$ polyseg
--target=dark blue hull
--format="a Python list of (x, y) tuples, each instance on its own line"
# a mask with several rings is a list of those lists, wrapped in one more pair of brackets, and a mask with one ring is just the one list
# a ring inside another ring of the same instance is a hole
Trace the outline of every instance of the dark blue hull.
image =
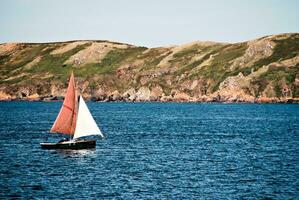
[(94, 140), (83, 140), (81, 141), (64, 142), (60, 143), (41, 143), (41, 148), (44, 149), (86, 149), (95, 148), (96, 146), (96, 141)]

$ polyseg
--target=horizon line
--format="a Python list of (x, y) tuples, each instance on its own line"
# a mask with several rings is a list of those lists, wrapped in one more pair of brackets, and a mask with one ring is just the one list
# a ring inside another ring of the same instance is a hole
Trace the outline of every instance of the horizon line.
[(149, 47), (149, 46), (133, 44), (126, 42), (122, 42), (114, 40), (106, 39), (75, 39), (56, 41), (58, 40), (40, 42), (40, 41), (33, 42), (31, 41), (15, 41), (1, 42), (0, 45), (7, 44), (15, 44), (13, 43), (20, 44), (42, 44), (69, 43), (79, 41), (88, 41), (93, 42), (91, 41), (98, 42), (107, 42), (119, 44), (124, 44), (126, 45), (139, 47), (154, 48), (175, 46), (179, 46), (191, 43), (198, 42), (206, 42), (223, 43), (234, 44), (247, 42), (267, 37), (273, 36), (286, 35), (299, 34), (299, 32), (283, 32), (285, 33), (272, 34), (268, 34), (263, 36), (257, 37), (242, 41), (233, 42), (229, 42), (213, 40), (195, 40), (178, 44), (169, 44), (161, 46), (155, 46)]

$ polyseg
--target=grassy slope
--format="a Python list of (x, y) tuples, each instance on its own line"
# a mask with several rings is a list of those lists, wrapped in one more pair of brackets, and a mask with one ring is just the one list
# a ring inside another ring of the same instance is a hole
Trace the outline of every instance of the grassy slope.
[[(15, 85), (15, 87), (28, 84), (33, 85), (38, 85), (47, 84), (54, 81), (58, 83), (64, 84), (68, 78), (70, 71), (74, 71), (75, 75), (83, 80), (89, 80), (91, 90), (96, 89), (100, 86), (104, 86), (107, 88), (123, 91), (131, 87), (140, 88), (140, 73), (149, 72), (158, 72), (161, 70), (158, 66), (162, 59), (171, 54), (172, 50), (168, 48), (160, 48), (148, 49), (144, 47), (138, 47), (130, 46), (126, 49), (113, 48), (99, 63), (89, 63), (77, 66), (72, 64), (64, 64), (71, 56), (91, 45), (91, 42), (79, 46), (64, 53), (53, 55), (49, 53), (67, 43), (26, 44), (20, 44), (14, 53), (6, 55), (0, 55), (0, 85), (7, 86)], [(229, 44), (216, 44), (209, 46), (202, 46), (196, 44), (175, 53), (164, 67), (171, 71), (161, 76), (151, 78), (147, 84), (148, 86), (158, 84), (163, 87), (165, 93), (169, 95), (172, 88), (179, 88), (184, 81), (200, 79), (203, 79), (209, 82), (208, 89), (211, 93), (217, 91), (220, 83), (230, 76), (234, 76), (242, 72), (245, 76), (265, 65), (291, 58), (299, 54), (299, 35), (297, 34), (283, 39), (272, 39), (276, 44), (272, 55), (266, 58), (259, 60), (251, 66), (230, 71), (230, 66), (233, 60), (243, 55), (248, 47), (247, 43)], [(293, 92), (293, 97), (299, 97), (299, 91), (297, 87), (294, 83), (299, 71), (298, 65), (291, 67), (278, 66), (270, 66), (268, 71), (255, 78), (251, 83), (256, 89), (256, 94), (261, 94), (268, 84), (272, 84), (278, 97), (282, 95), (282, 85), (286, 84)], [(116, 73), (117, 69), (122, 66), (134, 63), (137, 60), (142, 60), (139, 65), (135, 67), (134, 71), (129, 71), (135, 79), (135, 83), (132, 78), (127, 80), (118, 77)], [(42, 58), (39, 62), (30, 68), (24, 67), (38, 57)], [(9, 80), (4, 80), (10, 77), (17, 76), (23, 73), (30, 75), (25, 77), (21, 77)], [(212, 57), (211, 62), (200, 68), (196, 68), (203, 63)], [(172, 81), (172, 86), (166, 83), (165, 76), (169, 76)], [(53, 74), (44, 80), (43, 78), (46, 74)], [(181, 79), (181, 74), (188, 74)], [(39, 89), (41, 93), (48, 90)], [(96, 80), (92, 80), (96, 76), (100, 77)], [(200, 59), (192, 59), (197, 57)]]
[[(270, 65), (270, 69), (266, 72), (252, 81), (257, 87), (259, 92), (263, 91), (268, 84), (273, 84), (277, 97), (282, 97), (282, 89), (281, 85), (284, 83), (290, 87), (293, 91), (293, 97), (299, 97), (299, 89), (293, 84), (295, 80), (297, 74), (299, 74), (299, 67), (297, 63), (297, 66), (293, 66), (289, 67), (281, 66), (278, 67)], [(276, 44), (273, 53), (270, 57), (257, 61), (254, 65), (249, 68), (245, 69), (244, 74), (248, 74), (248, 71), (255, 70), (263, 66), (268, 65), (272, 63), (281, 61), (292, 58), (299, 55), (299, 35), (281, 40), (273, 40)]]

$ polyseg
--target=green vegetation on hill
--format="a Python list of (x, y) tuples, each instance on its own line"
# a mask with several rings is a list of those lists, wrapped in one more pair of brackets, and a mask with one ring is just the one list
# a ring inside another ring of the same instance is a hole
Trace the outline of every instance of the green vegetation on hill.
[(215, 50), (210, 54), (208, 54), (213, 56), (213, 58), (210, 65), (204, 66), (199, 72), (199, 74), (205, 78), (213, 80), (214, 84), (212, 86), (212, 90), (213, 92), (217, 90), (219, 88), (219, 84), (229, 76), (237, 75), (238, 71), (230, 71), (229, 67), (232, 63), (230, 62), (246, 53), (245, 52), (247, 48), (247, 44), (245, 43), (238, 43), (240, 44), (231, 45), (227, 45), (219, 49)]
[[(299, 34), (286, 34), (276, 36), (260, 38), (257, 42), (264, 40), (264, 43), (259, 43), (258, 48), (268, 48), (267, 40), (275, 44), (270, 56), (266, 56), (261, 53), (263, 49), (256, 51), (254, 46), (250, 51), (255, 51), (252, 55), (256, 56), (254, 63), (247, 59), (243, 59), (246, 54), (248, 58), (248, 45), (255, 45), (254, 41), (233, 44), (211, 43), (195, 43), (178, 47), (156, 48), (136, 47), (136, 46), (106, 41), (88, 41), (71, 46), (74, 41), (51, 43), (39, 43), (17, 44), (11, 49), (4, 44), (0, 45), (0, 90), (10, 94), (18, 93), (21, 88), (30, 87), (30, 94), (36, 93), (41, 94), (49, 93), (50, 85), (65, 85), (71, 71), (74, 71), (78, 81), (85, 86), (86, 91), (91, 94), (101, 91), (107, 95), (111, 92), (122, 93), (132, 88), (137, 92), (139, 88), (144, 87), (151, 89), (155, 87), (157, 94), (173, 97), (175, 93), (184, 93), (193, 96), (221, 94), (220, 84), (231, 76), (230, 83), (237, 90), (225, 92), (237, 92), (241, 91), (256, 98), (261, 96), (270, 97), (286, 97), (299, 98), (298, 80), (299, 74), (298, 59), (288, 60), (299, 56)], [(242, 86), (238, 87), (239, 82), (233, 80), (240, 72), (244, 75)], [(55, 50), (65, 47), (70, 44), (68, 51), (61, 53), (51, 53)], [(88, 52), (95, 56), (99, 55), (100, 60), (93, 59), (89, 60)], [(80, 62), (73, 62), (74, 55), (79, 56)], [(82, 55), (81, 50), (86, 50)]]
[(293, 85), (294, 82), (297, 74), (299, 74), (299, 67), (290, 67), (278, 66), (280, 67), (274, 66), (270, 66), (270, 70), (262, 74), (258, 77), (254, 79), (252, 83), (254, 83), (258, 87), (261, 92), (265, 89), (267, 85), (272, 83), (274, 86), (277, 97), (281, 97), (282, 95), (283, 85), (286, 85), (294, 91), (292, 96), (295, 97), (299, 97), (298, 93), (296, 92), (297, 90), (297, 86)]
[(156, 66), (166, 57), (170, 54), (172, 53), (166, 49), (161, 49), (153, 48), (148, 50), (144, 53), (138, 56), (138, 60), (144, 60), (144, 63), (141, 70), (142, 71), (152, 70), (158, 67)]
[(142, 47), (131, 47), (127, 49), (114, 49), (107, 53), (107, 55), (98, 63), (88, 63), (83, 66), (85, 67), (79, 66), (73, 68), (75, 74), (85, 79), (93, 77), (96, 74), (100, 75), (101, 74), (106, 74), (114, 75), (117, 69), (123, 65), (127, 63), (133, 62), (146, 48)]
[(16, 71), (14, 70), (20, 69), (28, 63), (32, 61), (42, 50), (44, 47), (44, 45), (26, 45), (22, 44), (17, 48), (19, 48), (16, 53), (17, 54), (10, 54), (2, 55), (0, 56), (4, 59), (2, 60), (1, 61), (1, 65), (6, 67), (1, 67), (0, 70), (1, 77), (3, 77), (11, 75)]
[(33, 74), (37, 73), (39, 74), (48, 72), (55, 75), (58, 79), (63, 80), (67, 80), (70, 72), (73, 65), (68, 64), (64, 64), (64, 62), (68, 60), (71, 56), (91, 45), (91, 43), (86, 43), (88, 44), (79, 45), (76, 47), (64, 53), (60, 54), (55, 54), (53, 55), (49, 53), (54, 49), (52, 48), (47, 49), (37, 56), (41, 56), (41, 60), (35, 65), (29, 69), (25, 69), (26, 72)]
[(141, 47), (131, 47), (133, 48), (123, 49), (116, 49), (109, 52), (106, 56), (100, 63), (95, 65), (97, 67), (96, 71), (97, 69), (96, 73), (113, 73), (115, 72), (117, 68), (126, 63), (130, 63), (136, 60), (137, 56), (141, 54), (147, 48)]
[(259, 60), (253, 64), (253, 65), (243, 69), (242, 70), (241, 72), (245, 75), (249, 75), (252, 71), (255, 71), (261, 67), (264, 66), (268, 65), (275, 62), (285, 60), (299, 55), (299, 36), (295, 35), (284, 39), (276, 39), (272, 40), (276, 43), (276, 46), (274, 47), (272, 55), (268, 57)]
[(260, 67), (264, 65), (267, 65), (271, 63), (284, 60), (297, 56), (299, 53), (299, 37), (298, 35), (283, 39), (275, 39), (273, 40), (276, 44), (275, 48), (274, 46), (273, 54), (269, 57), (262, 59), (258, 61), (254, 64), (255, 66)]

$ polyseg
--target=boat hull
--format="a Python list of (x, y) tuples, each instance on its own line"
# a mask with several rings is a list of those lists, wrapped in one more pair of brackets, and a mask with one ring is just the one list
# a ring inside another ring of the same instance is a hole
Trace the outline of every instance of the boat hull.
[(71, 141), (59, 143), (42, 143), (40, 144), (42, 149), (88, 149), (95, 148), (96, 146), (96, 140), (84, 140), (80, 141)]

